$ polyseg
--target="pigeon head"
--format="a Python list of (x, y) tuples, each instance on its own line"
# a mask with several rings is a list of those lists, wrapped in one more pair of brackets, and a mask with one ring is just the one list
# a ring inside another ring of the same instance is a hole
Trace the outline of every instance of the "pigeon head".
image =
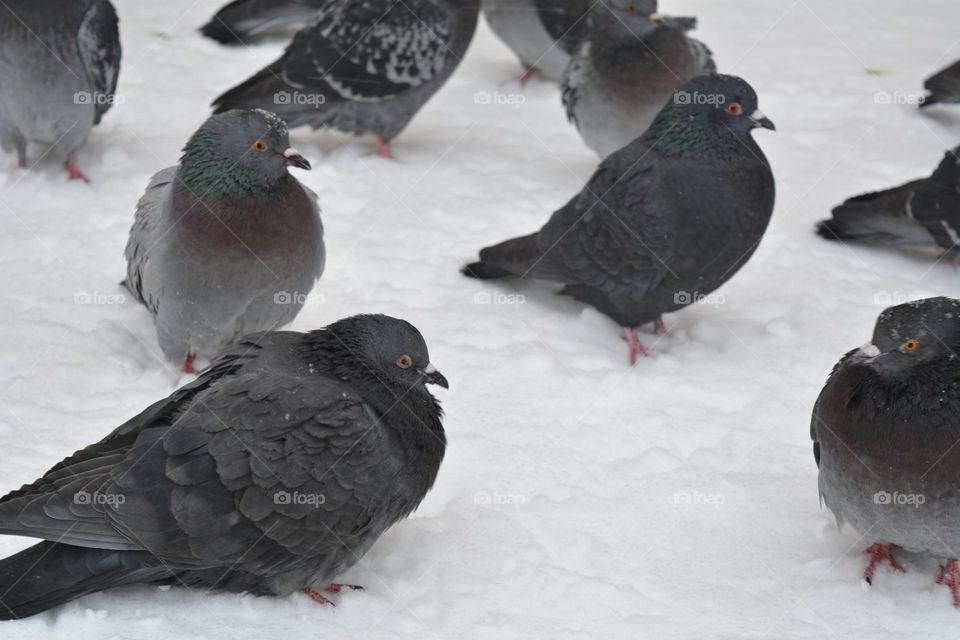
[(960, 301), (944, 297), (937, 297), (907, 303), (888, 308), (881, 313), (876, 324), (872, 341), (852, 354), (850, 364), (862, 364), (889, 378), (903, 378), (909, 376), (918, 366), (939, 368), (959, 365), (957, 354), (960, 349)]
[(358, 369), (382, 382), (406, 390), (428, 384), (436, 384), (448, 389), (447, 379), (431, 364), (427, 347), (421, 333), (410, 323), (384, 315), (358, 315), (337, 322), (327, 327), (324, 333), (333, 338), (334, 346), (339, 345), (354, 370)]
[(310, 163), (290, 146), (287, 124), (272, 112), (258, 110), (233, 110), (210, 116), (185, 145), (181, 161), (180, 176), (186, 184), (201, 194), (225, 195), (257, 192), (269, 189), (285, 177), (289, 166), (310, 169)]
[(641, 38), (662, 25), (662, 19), (657, 13), (657, 0), (603, 0), (593, 5), (591, 17), (592, 24), (598, 32), (608, 35), (631, 35), (637, 38)]

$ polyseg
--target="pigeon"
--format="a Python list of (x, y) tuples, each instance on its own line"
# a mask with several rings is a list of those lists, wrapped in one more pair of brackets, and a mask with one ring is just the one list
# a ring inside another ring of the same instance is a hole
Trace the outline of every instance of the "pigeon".
[(699, 300), (723, 284), (745, 264), (758, 245), (770, 220), (775, 198), (774, 177), (765, 156), (750, 134), (757, 127), (775, 130), (774, 124), (758, 109), (757, 95), (747, 82), (731, 75), (700, 76), (682, 85), (677, 91), (704, 96), (705, 100), (669, 101), (646, 133), (602, 162), (583, 190), (557, 211), (540, 231), (481, 250), (479, 262), (464, 267), (463, 274), (479, 279), (534, 278), (564, 285), (562, 292), (595, 307), (627, 329), (631, 365), (645, 352), (634, 329), (652, 321), (662, 330), (660, 316)]
[(834, 368), (813, 409), (811, 428), (814, 456), (819, 469), (819, 494), (840, 523), (847, 522), (872, 543), (865, 551), (869, 559), (863, 576), (871, 584), (879, 565), (887, 561), (894, 569), (903, 570), (894, 554), (896, 547), (946, 560), (937, 582), (950, 588), (954, 605), (960, 607), (960, 569), (955, 550), (960, 548), (960, 498), (955, 485), (960, 463), (960, 450), (955, 446), (960, 438), (960, 357), (960, 300), (938, 297), (900, 304), (882, 311), (876, 323), (872, 341), (847, 353)]
[(340, 0), (328, 4), (321, 10), (316, 22), (297, 33), (281, 58), (241, 84), (218, 97), (213, 104), (217, 113), (234, 108), (264, 108), (277, 112), (292, 127), (308, 125), (314, 128), (327, 127), (355, 134), (375, 134), (378, 141), (378, 155), (392, 158), (389, 144), (407, 125), (421, 108), (443, 85), (458, 66), (473, 37), (478, 19), (479, 0)]
[(154, 314), (160, 348), (168, 360), (183, 364), (183, 372), (195, 373), (195, 358), (210, 359), (227, 345), (246, 334), (279, 328), (294, 319), (324, 268), (325, 248), (316, 195), (287, 172), (288, 165), (309, 170), (310, 164), (291, 146), (285, 123), (271, 112), (234, 110), (210, 117), (187, 142), (179, 166), (162, 170), (152, 178), (138, 205), (125, 254), (128, 264), (125, 287)]
[(832, 210), (832, 218), (820, 222), (817, 231), (822, 237), (833, 240), (856, 241), (905, 247), (942, 249), (947, 252), (954, 252), (960, 243), (960, 147), (946, 153), (939, 166), (930, 177), (912, 181), (898, 187), (851, 198)]
[(317, 17), (322, 7), (332, 0), (235, 0), (220, 9), (208, 23), (201, 28), (201, 34), (223, 44), (237, 45), (253, 43), (266, 37), (295, 32)]
[(311, 332), (268, 332), (250, 335), (227, 348), (201, 376), (143, 411), (104, 438), (60, 462), (38, 480), (0, 498), (0, 533), (45, 540), (0, 562), (0, 620), (28, 617), (89, 593), (136, 583), (181, 585), (280, 597), (303, 589), (318, 602), (329, 602), (321, 591), (339, 575), (355, 564), (387, 529), (413, 512), (433, 485), (446, 449), (442, 412), (426, 384), (448, 387), (447, 379), (432, 365), (422, 334), (408, 322), (383, 315), (359, 315)]
[(569, 119), (578, 129), (585, 143), (601, 157), (607, 157), (641, 135), (651, 124), (663, 105), (674, 95), (674, 90), (687, 79), (717, 71), (710, 50), (703, 43), (688, 37), (685, 33), (696, 26), (696, 19), (662, 17), (656, 13), (657, 0), (610, 0), (593, 4), (587, 37), (570, 62), (562, 82), (562, 98)]
[(88, 180), (77, 164), (76, 153), (116, 100), (115, 94), (121, 58), (117, 13), (109, 0), (7, 0), (0, 5), (0, 149), (16, 152), (19, 168), (27, 168), (27, 144), (43, 145), (64, 159), (70, 179)]
[(929, 92), (920, 102), (919, 107), (923, 108), (937, 103), (960, 103), (960, 60), (925, 80), (924, 88)]
[(492, 31), (515, 52), (525, 69), (520, 81), (523, 85), (538, 71), (549, 80), (560, 82), (572, 55), (586, 35), (590, 0), (483, 0), (483, 12)]

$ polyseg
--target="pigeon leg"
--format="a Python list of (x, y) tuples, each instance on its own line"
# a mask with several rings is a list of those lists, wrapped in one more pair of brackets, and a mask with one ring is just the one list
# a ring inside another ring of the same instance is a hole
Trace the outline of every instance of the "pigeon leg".
[(69, 180), (82, 180), (85, 182), (89, 182), (89, 180), (81, 171), (78, 166), (75, 155), (72, 152), (68, 157), (66, 165), (69, 175)]
[(634, 328), (626, 328), (626, 338), (629, 344), (630, 364), (632, 366), (636, 365), (639, 357), (647, 357), (648, 353), (641, 343), (636, 331)]
[(950, 589), (953, 601), (954, 607), (960, 607), (960, 565), (956, 559), (951, 559), (947, 561), (946, 566), (941, 566), (940, 574), (937, 580), (937, 584), (947, 585)]
[(375, 154), (379, 157), (392, 160), (395, 159), (392, 153), (390, 146), (390, 142), (386, 140), (379, 136), (377, 136), (377, 142), (378, 146), (377, 150)]
[(877, 565), (884, 561), (888, 561), (893, 569), (903, 572), (903, 567), (897, 563), (893, 555), (893, 545), (887, 545), (876, 543), (864, 550), (864, 553), (870, 556), (870, 560), (863, 574), (867, 583), (872, 585), (872, 580), (874, 576)]
[(330, 600), (323, 595), (319, 592), (312, 588), (308, 587), (303, 589), (303, 592), (316, 602), (322, 605), (336, 606), (335, 603)]
[(27, 166), (27, 152), (26, 143), (18, 141), (16, 147), (18, 166), (21, 169), (25, 169)]
[(339, 593), (345, 588), (356, 591), (357, 590), (364, 590), (363, 586), (357, 585), (346, 584), (340, 583), (332, 583), (326, 587), (325, 590), (331, 593)]
[(537, 70), (533, 67), (529, 67), (523, 72), (519, 78), (519, 82), (521, 87), (525, 87), (533, 77)]
[(196, 353), (188, 353), (184, 363), (181, 372), (189, 374), (196, 374), (197, 372), (194, 366), (194, 362), (196, 357)]
[(665, 335), (669, 332), (663, 320), (662, 315), (656, 319), (654, 324), (654, 328), (656, 335)]

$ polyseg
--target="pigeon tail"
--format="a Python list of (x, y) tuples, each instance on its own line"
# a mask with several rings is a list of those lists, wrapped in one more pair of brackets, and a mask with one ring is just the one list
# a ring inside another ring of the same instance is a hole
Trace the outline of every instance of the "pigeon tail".
[(496, 266), (481, 262), (478, 262), (467, 265), (461, 269), (461, 273), (468, 277), (482, 280), (506, 278), (509, 277), (515, 277), (515, 275), (508, 271)]
[(44, 541), (0, 561), (0, 620), (11, 620), (29, 617), (85, 595), (123, 584), (162, 581), (173, 577), (150, 553), (139, 551), (122, 551), (86, 548), (48, 541)]

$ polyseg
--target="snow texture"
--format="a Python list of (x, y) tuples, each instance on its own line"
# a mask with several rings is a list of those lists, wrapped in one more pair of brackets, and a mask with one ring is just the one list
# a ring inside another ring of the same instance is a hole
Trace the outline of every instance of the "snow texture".
[[(830, 0), (674, 0), (661, 3), (663, 13), (701, 17), (696, 36), (713, 48), (720, 71), (742, 75), (758, 90), (761, 107), (780, 131), (755, 133), (777, 175), (779, 196), (769, 233), (748, 265), (709, 300), (668, 317), (669, 336), (643, 335), (652, 356), (630, 370), (618, 327), (598, 313), (539, 288), (467, 281), (457, 270), (483, 246), (536, 229), (583, 185), (598, 163), (565, 119), (556, 86), (535, 80), (524, 90), (513, 80), (522, 69), (484, 25), (456, 75), (395, 142), (396, 163), (372, 156), (373, 141), (298, 129), (291, 140), (315, 166), (296, 175), (320, 195), (329, 248), (327, 271), (292, 328), (305, 331), (358, 312), (382, 312), (408, 319), (421, 329), (452, 390), (442, 392), (450, 448), (435, 488), (414, 516), (389, 531), (344, 580), (367, 588), (335, 596), (338, 607), (321, 607), (302, 594), (282, 599), (140, 587), (95, 594), (25, 621), (2, 623), (0, 639), (449, 638), (940, 638), (960, 620), (930, 558), (903, 555), (904, 575), (882, 568), (870, 589), (861, 578), (868, 543), (820, 508), (808, 429), (811, 407), (830, 369), (844, 352), (868, 340), (877, 314), (891, 303), (931, 295), (960, 296), (957, 265), (892, 251), (846, 246), (816, 238), (813, 224), (849, 195), (927, 175), (960, 139), (960, 108), (913, 109), (924, 78), (960, 57), (956, 1)], [(21, 173), (12, 154), (0, 156), (0, 447), (0, 488), (12, 489), (34, 479), (65, 455), (97, 439), (186, 380), (160, 358), (150, 316), (117, 286), (125, 271), (122, 255), (136, 202), (152, 174), (178, 160), (183, 143), (209, 114), (208, 101), (278, 56), (282, 42), (249, 49), (220, 47), (196, 31), (218, 7), (209, 2), (119, 0), (124, 54), (117, 101), (79, 156), (91, 183), (68, 182), (63, 166), (50, 160)], [(2, 536), (0, 554), (11, 554), (33, 541)]]

